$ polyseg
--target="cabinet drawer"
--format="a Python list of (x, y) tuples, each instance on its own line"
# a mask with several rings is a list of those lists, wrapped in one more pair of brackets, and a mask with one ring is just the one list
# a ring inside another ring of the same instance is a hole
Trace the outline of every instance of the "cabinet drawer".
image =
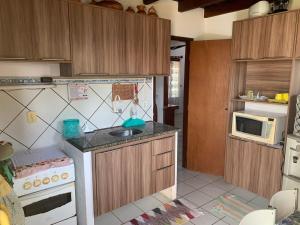
[(156, 171), (155, 178), (155, 188), (156, 192), (163, 190), (172, 186), (175, 184), (175, 166), (173, 165), (174, 166), (167, 167)]
[(175, 149), (175, 136), (171, 136), (173, 137), (170, 137), (153, 141), (153, 155), (156, 155), (161, 154), (167, 152), (174, 151)]
[(158, 170), (166, 167), (171, 166), (175, 164), (175, 155), (174, 151), (170, 151), (172, 152), (169, 152), (161, 154), (152, 157), (155, 159), (153, 163), (155, 167), (155, 170)]

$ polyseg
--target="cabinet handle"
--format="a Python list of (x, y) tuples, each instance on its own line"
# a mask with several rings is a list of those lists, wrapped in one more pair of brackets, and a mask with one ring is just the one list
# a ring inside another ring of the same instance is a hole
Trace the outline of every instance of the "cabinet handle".
[(25, 60), (28, 58), (20, 57), (1, 57), (0, 60)]
[(47, 61), (65, 61), (65, 59), (61, 58), (43, 58), (40, 60)]

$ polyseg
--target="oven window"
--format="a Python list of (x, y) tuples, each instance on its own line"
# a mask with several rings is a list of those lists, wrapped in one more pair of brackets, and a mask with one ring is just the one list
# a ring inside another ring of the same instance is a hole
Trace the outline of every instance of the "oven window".
[(255, 120), (237, 116), (236, 119), (236, 129), (237, 131), (249, 134), (260, 136), (262, 135), (262, 130), (263, 122)]
[(72, 198), (71, 197), (71, 193), (65, 193), (67, 194), (63, 194), (52, 197), (36, 202), (33, 203), (24, 207), (23, 206), (25, 217), (28, 217), (40, 214), (46, 213), (54, 209), (58, 208), (67, 204), (71, 202)]

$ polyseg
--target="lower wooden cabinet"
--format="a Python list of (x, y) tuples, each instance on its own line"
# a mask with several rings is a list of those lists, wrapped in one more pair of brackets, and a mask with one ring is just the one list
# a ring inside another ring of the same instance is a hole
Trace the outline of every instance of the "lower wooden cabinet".
[(226, 181), (240, 187), (247, 189), (264, 197), (269, 198), (281, 189), (282, 175), (281, 169), (283, 161), (283, 158), (281, 149), (277, 149), (252, 142), (233, 138), (229, 138), (225, 159), (225, 181)]
[(172, 146), (168, 145), (164, 147), (170, 151), (166, 153), (155, 155), (153, 150), (157, 140), (145, 142), (138, 144), (122, 147), (105, 152), (93, 152), (93, 177), (94, 199), (94, 208), (95, 216), (97, 216), (152, 194), (165, 189), (174, 185), (175, 181), (175, 150), (174, 145), (176, 143), (168, 142), (171, 140), (176, 141), (173, 136), (158, 140), (159, 142), (168, 143)]

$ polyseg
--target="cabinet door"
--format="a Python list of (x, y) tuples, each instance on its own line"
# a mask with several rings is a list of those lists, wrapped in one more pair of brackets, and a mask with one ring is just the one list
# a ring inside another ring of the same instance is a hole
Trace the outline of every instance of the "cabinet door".
[(67, 1), (61, 0), (33, 0), (34, 4), (34, 21), (33, 25), (34, 29), (33, 38), (35, 49), (34, 55), (36, 59), (51, 60), (70, 60), (70, 49), (69, 30), (68, 9), (68, 5)]
[(265, 40), (266, 40), (265, 45), (266, 46), (264, 55), (267, 58), (285, 57), (290, 58), (293, 56), (294, 47), (295, 43), (296, 28), (297, 16), (297, 10), (292, 12), (284, 13), (267, 17), (267, 28)]
[(0, 59), (28, 59), (32, 58), (32, 26), (33, 22), (32, 1), (30, 0), (0, 0)]
[(282, 151), (264, 146), (261, 146), (260, 153), (261, 162), (260, 165), (259, 174), (257, 177), (259, 181), (258, 182), (258, 194), (267, 198), (269, 198), (277, 192), (281, 190), (282, 174), (281, 167), (282, 169), (283, 158)]
[(297, 29), (296, 44), (296, 46), (295, 57), (299, 58), (300, 56), (300, 11), (298, 11), (298, 21), (297, 25), (298, 23)]
[(99, 153), (94, 155), (93, 175), (94, 181), (94, 210), (96, 216), (110, 211), (121, 206), (121, 198), (124, 193), (124, 189), (121, 183), (122, 179), (121, 178), (123, 172), (122, 169), (122, 149), (112, 151), (103, 153)]
[(170, 22), (169, 20), (161, 19), (157, 19), (157, 34), (156, 32), (157, 38), (157, 44), (156, 48), (157, 52), (156, 58), (157, 62), (157, 73), (155, 74), (162, 75), (169, 75), (170, 73), (170, 38), (171, 40), (170, 32), (171, 34), (170, 27)]
[(175, 183), (175, 166), (173, 165), (174, 166), (167, 167), (156, 171), (155, 178), (155, 191), (158, 192), (168, 188), (174, 185)]
[[(103, 53), (99, 52), (100, 56), (97, 58), (101, 57), (104, 58), (104, 68), (105, 72), (107, 72), (112, 75), (119, 74), (127, 74), (126, 66), (127, 67), (125, 48), (126, 50), (125, 39), (125, 17), (126, 13), (121, 11), (109, 9), (102, 9), (102, 21), (94, 21), (97, 23), (102, 23), (103, 29), (97, 29), (96, 32), (101, 32), (103, 39), (101, 40), (97, 39), (94, 41), (98, 42), (103, 41), (104, 50)], [(97, 48), (96, 51), (100, 51)]]

